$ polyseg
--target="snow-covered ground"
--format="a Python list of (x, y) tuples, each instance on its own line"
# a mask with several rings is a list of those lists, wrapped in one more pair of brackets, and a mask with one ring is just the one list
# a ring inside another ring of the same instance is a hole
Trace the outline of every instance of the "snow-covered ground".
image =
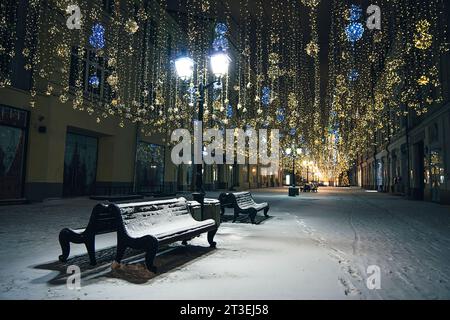
[[(0, 207), (0, 299), (237, 299), (450, 299), (450, 208), (431, 203), (407, 201), (397, 197), (354, 189), (321, 188), (318, 194), (303, 194), (297, 198), (288, 198), (286, 188), (254, 191), (256, 201), (270, 203), (272, 218), (259, 225), (223, 223), (216, 237), (219, 249), (209, 250), (205, 235), (195, 240), (186, 248), (177, 245), (159, 255), (156, 261), (162, 273), (155, 276), (134, 268), (111, 271), (109, 262), (102, 262), (97, 269), (83, 273), (81, 290), (68, 290), (64, 282), (54, 280), (62, 275), (60, 271), (52, 271), (42, 267), (47, 264), (55, 266), (59, 254), (58, 233), (64, 227), (80, 227), (86, 224), (92, 208), (97, 202), (84, 199), (56, 200), (34, 205)], [(368, 266), (378, 266), (381, 271), (381, 290), (371, 290), (367, 288)], [(105, 252), (115, 245), (115, 234), (97, 237), (97, 250)], [(87, 261), (84, 246), (72, 246), (72, 256), (80, 255), (80, 260)], [(142, 263), (142, 256), (128, 258), (129, 263)]]

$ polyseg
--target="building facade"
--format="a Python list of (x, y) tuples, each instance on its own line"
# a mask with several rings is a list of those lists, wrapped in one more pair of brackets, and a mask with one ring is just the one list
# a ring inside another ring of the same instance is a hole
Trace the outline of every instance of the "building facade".
[[(174, 166), (171, 160), (171, 149), (167, 142), (170, 136), (163, 133), (142, 134), (139, 123), (128, 122), (125, 127), (120, 125), (121, 121), (118, 117), (109, 117), (100, 121), (96, 117), (72, 108), (71, 101), (76, 98), (72, 89), (69, 95), (69, 103), (62, 103), (57, 95), (46, 94), (47, 83), (35, 78), (33, 85), (30, 73), (24, 67), (25, 62), (21, 54), (24, 47), (26, 10), (18, 9), (17, 40), (14, 59), (7, 65), (2, 65), (2, 69), (11, 68), (11, 85), (0, 89), (0, 200), (11, 199), (26, 199), (30, 201), (39, 201), (50, 198), (139, 193), (144, 194), (171, 194), (181, 191), (193, 190), (194, 165)], [(205, 166), (205, 186), (207, 190), (224, 189), (242, 189), (277, 185), (280, 181), (275, 176), (262, 177), (258, 166), (219, 165), (221, 166)], [(88, 52), (83, 60), (76, 56), (72, 47), (71, 64), (83, 64), (85, 69), (95, 68), (102, 79), (106, 78), (107, 69), (97, 62), (90, 61)], [(168, 33), (179, 35), (182, 31), (174, 19), (168, 15), (165, 20)], [(71, 74), (67, 85), (59, 74), (55, 74), (53, 79), (54, 87), (73, 85)], [(100, 85), (96, 93), (100, 99), (109, 92), (104, 80)], [(42, 43), (49, 41), (45, 33), (37, 33), (38, 41)], [(36, 94), (31, 105), (30, 90), (32, 84), (36, 89)], [(149, 5), (154, 7), (153, 12), (160, 12), (156, 1), (150, 1)], [(110, 1), (103, 1), (103, 9), (107, 15)], [(85, 99), (89, 100), (91, 93), (86, 86)], [(154, 18), (150, 22), (157, 26), (158, 19)], [(26, 6), (28, 2), (20, 0), (20, 6)], [(166, 55), (170, 56), (174, 53), (168, 50)]]

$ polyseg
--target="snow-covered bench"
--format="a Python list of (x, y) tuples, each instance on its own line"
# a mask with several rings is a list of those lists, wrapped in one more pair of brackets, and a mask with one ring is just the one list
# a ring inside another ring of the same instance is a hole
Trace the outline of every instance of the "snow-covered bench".
[(254, 201), (250, 192), (241, 192), (237, 193), (225, 193), (221, 194), (219, 199), (221, 203), (222, 216), (225, 212), (225, 208), (234, 208), (234, 218), (233, 222), (235, 222), (241, 213), (249, 215), (252, 223), (254, 224), (256, 223), (255, 219), (258, 212), (263, 211), (265, 216), (268, 217), (269, 205), (268, 203), (261, 203), (259, 204)]
[(218, 228), (217, 223), (213, 220), (197, 221), (192, 217), (186, 198), (151, 202), (114, 205), (110, 205), (110, 209), (118, 218), (118, 227), (117, 231), (118, 237), (116, 262), (120, 263), (127, 248), (132, 248), (138, 250), (142, 250), (146, 252), (146, 256), (145, 260), (147, 268), (152, 272), (156, 272), (156, 268), (153, 263), (159, 247), (165, 245), (180, 241), (186, 242), (204, 233), (208, 233), (208, 241), (211, 247), (215, 248), (216, 244), (213, 240)]
[[(215, 246), (213, 239), (218, 227), (213, 220), (202, 222), (197, 222), (193, 219), (191, 214), (192, 210), (198, 210), (200, 205), (195, 202), (189, 202), (182, 198), (154, 202), (134, 203), (117, 205), (107, 204), (100, 204), (94, 207), (90, 217), (89, 222), (86, 228), (73, 229), (67, 228), (63, 229), (59, 235), (59, 240), (62, 252), (58, 259), (62, 262), (66, 262), (70, 254), (70, 243), (85, 244), (88, 253), (91, 265), (96, 265), (95, 244), (95, 236), (119, 231), (118, 238), (126, 238), (128, 227), (135, 229), (132, 222), (138, 222), (145, 233), (145, 225), (157, 240), (160, 238), (166, 243), (171, 238), (167, 236), (163, 239), (164, 236), (155, 231), (156, 225), (163, 225), (164, 230), (178, 230), (184, 226), (188, 230), (193, 225), (199, 227), (196, 231), (201, 233), (205, 232), (209, 232), (208, 239), (211, 245)], [(186, 245), (191, 238), (188, 231), (188, 236), (179, 239)], [(203, 231), (202, 227), (209, 230)], [(135, 233), (130, 231), (130, 235)], [(214, 225), (215, 229), (210, 226)]]

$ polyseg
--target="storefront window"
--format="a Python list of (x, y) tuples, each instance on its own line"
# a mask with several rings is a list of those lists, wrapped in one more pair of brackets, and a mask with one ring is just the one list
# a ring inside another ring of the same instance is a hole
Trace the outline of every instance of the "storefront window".
[(0, 106), (0, 199), (16, 199), (22, 197), (23, 189), (24, 166), (25, 156), (27, 117), (27, 112), (3, 106)]
[(67, 133), (66, 142), (64, 166), (64, 195), (69, 197), (90, 195), (94, 193), (97, 169), (97, 148), (98, 142), (97, 138), (71, 133)]

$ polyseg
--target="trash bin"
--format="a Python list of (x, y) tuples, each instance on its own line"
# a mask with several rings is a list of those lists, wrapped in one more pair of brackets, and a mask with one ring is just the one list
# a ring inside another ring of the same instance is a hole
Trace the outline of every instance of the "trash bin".
[(189, 204), (193, 218), (198, 221), (202, 221), (210, 219), (216, 221), (218, 227), (221, 223), (221, 218), (220, 201), (214, 199), (210, 199), (206, 198), (204, 201), (204, 206), (203, 219), (201, 212), (201, 206), (199, 202), (195, 201), (190, 201)]
[(300, 188), (296, 187), (290, 187), (289, 190), (289, 196), (291, 197), (295, 197), (300, 195)]

